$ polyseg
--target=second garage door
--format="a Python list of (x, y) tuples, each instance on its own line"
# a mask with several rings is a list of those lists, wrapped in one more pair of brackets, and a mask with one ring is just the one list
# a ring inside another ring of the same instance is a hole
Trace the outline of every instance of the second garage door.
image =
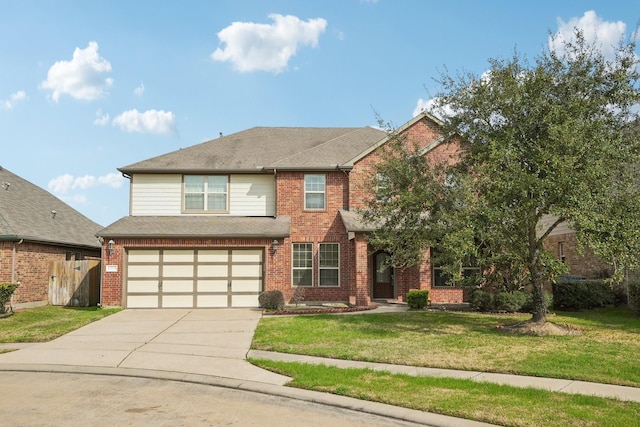
[(258, 296), (263, 288), (263, 249), (201, 249), (195, 250), (173, 249), (130, 249), (127, 258), (125, 295), (127, 308), (202, 308), (225, 307), (258, 307)]

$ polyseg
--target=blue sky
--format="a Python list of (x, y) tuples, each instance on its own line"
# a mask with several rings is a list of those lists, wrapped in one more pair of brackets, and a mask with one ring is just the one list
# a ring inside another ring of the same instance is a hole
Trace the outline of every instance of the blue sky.
[(116, 169), (152, 157), (255, 126), (376, 126), (376, 112), (385, 120), (399, 126), (412, 118), (437, 90), (434, 80), (444, 68), (481, 73), (487, 69), (487, 58), (509, 57), (515, 48), (531, 60), (548, 44), (548, 33), (566, 32), (579, 25), (589, 35), (596, 32), (601, 43), (615, 43), (623, 34), (629, 37), (640, 19), (640, 2), (624, 0), (450, 1), (411, 0), (199, 1), (59, 1), (0, 0), (0, 166), (51, 192), (94, 221), (105, 226), (128, 214), (129, 183)]

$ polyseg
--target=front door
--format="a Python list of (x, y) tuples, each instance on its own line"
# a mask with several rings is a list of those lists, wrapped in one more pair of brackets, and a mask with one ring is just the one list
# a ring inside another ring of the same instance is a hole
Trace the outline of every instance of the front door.
[(374, 267), (373, 275), (374, 279), (373, 284), (373, 298), (394, 298), (393, 269), (389, 264), (389, 253), (380, 250), (373, 255)]

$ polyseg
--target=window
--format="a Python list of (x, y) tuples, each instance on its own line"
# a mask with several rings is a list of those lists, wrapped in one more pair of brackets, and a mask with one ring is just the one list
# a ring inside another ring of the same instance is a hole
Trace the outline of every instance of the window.
[(312, 243), (294, 243), (293, 245), (292, 258), (293, 256), (292, 265), (292, 284), (295, 286), (313, 286), (313, 247)]
[(390, 182), (389, 177), (381, 173), (376, 173), (376, 197), (377, 201), (381, 201), (382, 202), (387, 201), (389, 197), (388, 193), (389, 193)]
[(304, 188), (305, 194), (304, 209), (313, 210), (325, 210), (325, 195), (326, 179), (325, 175), (305, 175), (304, 180)]
[[(453, 281), (451, 275), (444, 272), (441, 265), (433, 265), (432, 272), (432, 286), (437, 287), (455, 287), (461, 284)], [(480, 274), (480, 269), (475, 258), (471, 257), (464, 262), (461, 273), (463, 280), (476, 281)], [(432, 260), (436, 254), (436, 250), (432, 248)]]
[(185, 192), (184, 209), (187, 211), (227, 211), (228, 189), (228, 176), (184, 176), (184, 183)]
[(319, 243), (319, 286), (339, 286), (339, 243)]

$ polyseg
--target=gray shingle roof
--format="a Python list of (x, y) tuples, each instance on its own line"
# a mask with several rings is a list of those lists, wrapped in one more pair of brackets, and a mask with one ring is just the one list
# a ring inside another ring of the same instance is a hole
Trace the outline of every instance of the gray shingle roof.
[(353, 128), (298, 128), (276, 127), (255, 127), (250, 129), (209, 141), (120, 168), (121, 172), (127, 173), (198, 172), (216, 171), (233, 172), (257, 172), (263, 169), (308, 169), (327, 170), (342, 166), (358, 155), (386, 137), (386, 132), (371, 127)]
[(267, 238), (271, 239), (287, 237), (290, 235), (290, 216), (280, 216), (276, 218), (268, 217), (188, 216), (130, 216), (122, 218), (109, 226), (99, 231), (97, 235), (107, 238), (239, 238)]
[(339, 209), (339, 213), (347, 231), (350, 232), (370, 232), (376, 230), (378, 227), (374, 224), (369, 223), (365, 222), (361, 214), (357, 212), (343, 209)]
[(95, 235), (102, 227), (81, 214), (62, 201), (43, 189), (1, 167), (0, 168), (0, 184), (9, 183), (8, 189), (5, 185), (0, 185), (0, 240), (24, 240), (75, 246), (97, 248), (101, 247)]

